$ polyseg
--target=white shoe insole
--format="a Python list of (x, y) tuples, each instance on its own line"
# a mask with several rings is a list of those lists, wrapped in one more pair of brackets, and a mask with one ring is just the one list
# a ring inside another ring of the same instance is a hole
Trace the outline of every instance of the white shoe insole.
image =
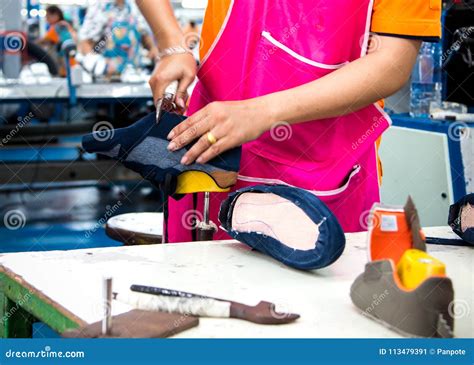
[(461, 231), (464, 232), (469, 228), (470, 228), (474, 227), (474, 206), (468, 203), (466, 205), (461, 208)]
[(300, 250), (309, 250), (314, 249), (319, 236), (319, 226), (310, 219), (302, 209), (290, 201), (275, 194), (261, 193), (243, 193), (238, 197), (233, 209), (232, 224), (233, 229), (239, 232), (260, 232), (277, 240), (289, 247)]

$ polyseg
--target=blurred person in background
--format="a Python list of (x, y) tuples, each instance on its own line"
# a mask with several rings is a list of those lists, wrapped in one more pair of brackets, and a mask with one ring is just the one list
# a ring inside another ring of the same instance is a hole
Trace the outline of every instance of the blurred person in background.
[(195, 21), (191, 20), (183, 27), (183, 33), (186, 37), (187, 34), (193, 33), (198, 34), (199, 32), (199, 28), (196, 23)]
[[(108, 75), (114, 75), (121, 74), (127, 65), (131, 65), (135, 67), (140, 66), (139, 58), (140, 54), (139, 50), (142, 44), (148, 51), (148, 57), (153, 60), (157, 57), (157, 49), (154, 43), (151, 32), (145, 20), (138, 10), (134, 2), (129, 0), (118, 0), (110, 1), (100, 0), (88, 8), (83, 24), (79, 32), (79, 49), (83, 56), (101, 54), (106, 58), (102, 73)], [(94, 66), (88, 67), (86, 61), (86, 69)]]
[[(194, 50), (198, 44), (200, 40), (200, 30), (195, 21), (191, 20), (185, 24), (182, 28), (182, 29), (184, 36), (186, 46), (192, 50)], [(197, 53), (195, 58), (199, 59), (199, 55)]]
[[(44, 37), (37, 42), (42, 46), (48, 48), (51, 52), (55, 53), (54, 57), (59, 65), (60, 66), (59, 73), (62, 77), (66, 76), (65, 58), (60, 46), (67, 40), (71, 39), (75, 41), (77, 40), (77, 35), (71, 24), (65, 20), (63, 11), (57, 5), (51, 5), (46, 8), (46, 21), (48, 25), (48, 29)], [(70, 59), (71, 66), (75, 64), (75, 59)]]

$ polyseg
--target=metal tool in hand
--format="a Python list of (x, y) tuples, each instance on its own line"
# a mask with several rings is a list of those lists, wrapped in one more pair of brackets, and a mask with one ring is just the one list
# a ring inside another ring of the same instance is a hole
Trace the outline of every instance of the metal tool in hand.
[[(210, 192), (205, 192), (204, 201), (203, 221), (196, 221), (197, 237), (197, 241), (205, 241), (212, 240), (214, 234), (217, 230), (217, 226), (209, 219), (210, 215)], [(177, 93), (178, 81), (174, 81), (168, 85), (164, 92), (163, 97), (158, 100), (156, 106), (156, 123), (160, 122), (162, 111), (166, 111), (170, 112), (175, 111), (179, 111), (177, 106), (174, 101)], [(163, 235), (163, 243), (165, 243), (165, 235)]]
[[(228, 303), (230, 306), (228, 317), (241, 319), (259, 324), (284, 324), (293, 322), (300, 317), (298, 314), (277, 312), (273, 303), (262, 301), (255, 306), (251, 306), (236, 302), (192, 293), (157, 287), (138, 285), (132, 285), (130, 289), (135, 292), (150, 294), (158, 296), (186, 298), (190, 300), (203, 299), (207, 300), (211, 303), (214, 301), (224, 303)], [(170, 311), (179, 311), (179, 308), (166, 308)], [(205, 313), (206, 315), (213, 316), (211, 313)]]
[(175, 111), (177, 108), (175, 101), (174, 102), (177, 93), (178, 81), (173, 81), (167, 86), (165, 90), (162, 98), (158, 99), (156, 106), (156, 122), (158, 123), (161, 117), (162, 111), (169, 111), (167, 112)]

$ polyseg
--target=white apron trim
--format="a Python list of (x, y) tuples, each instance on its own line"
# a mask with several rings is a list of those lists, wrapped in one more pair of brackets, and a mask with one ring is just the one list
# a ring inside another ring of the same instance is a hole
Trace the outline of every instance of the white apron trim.
[[(339, 194), (343, 192), (348, 188), (351, 181), (353, 177), (359, 173), (361, 169), (360, 165), (356, 165), (351, 172), (345, 184), (338, 188), (331, 190), (322, 191), (314, 190), (310, 190), (304, 189), (318, 196), (331, 196)], [(262, 178), (256, 177), (251, 177), (242, 175), (238, 175), (238, 180), (246, 182), (255, 183), (267, 184), (272, 185), (282, 185), (299, 188), (298, 187), (287, 183), (281, 180), (277, 179)]]
[(367, 12), (366, 24), (363, 41), (361, 45), (361, 53), (360, 57), (365, 57), (363, 56), (367, 55), (369, 39), (370, 37), (370, 27), (371, 23), (373, 6), (374, 0), (370, 0)]
[(333, 70), (341, 68), (350, 62), (347, 61), (339, 64), (332, 65), (320, 63), (307, 58), (297, 53), (274, 38), (270, 33), (266, 31), (262, 31), (261, 35), (271, 43), (275, 46), (288, 54), (294, 58), (302, 62), (318, 68)]
[(392, 121), (391, 118), (380, 105), (378, 102), (376, 103), (374, 103), (374, 105), (376, 108), (383, 116), (387, 121), (390, 127), (392, 125)]

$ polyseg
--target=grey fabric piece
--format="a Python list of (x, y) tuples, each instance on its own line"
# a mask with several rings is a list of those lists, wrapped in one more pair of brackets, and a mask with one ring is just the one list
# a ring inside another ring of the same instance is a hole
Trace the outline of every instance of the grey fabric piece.
[(186, 165), (182, 165), (180, 162), (186, 151), (185, 149), (173, 152), (167, 151), (168, 141), (158, 138), (157, 137), (147, 137), (129, 153), (126, 161), (139, 163), (145, 165), (154, 165), (163, 169), (170, 168), (174, 168), (179, 171), (185, 171), (193, 170), (202, 171), (208, 173), (219, 170), (225, 171), (209, 165), (196, 164)]
[(114, 158), (116, 158), (118, 156), (121, 146), (119, 143), (118, 145), (117, 145), (109, 151), (107, 152), (101, 152), (101, 154)]
[(454, 317), (451, 312), (451, 308), (454, 297), (454, 290), (450, 278), (433, 276), (427, 279), (415, 289), (408, 291), (400, 287), (395, 281), (394, 263), (390, 260), (379, 260), (367, 263), (364, 271), (352, 284), (350, 294), (352, 301), (364, 314), (405, 335), (420, 337), (453, 337), (454, 323)]

